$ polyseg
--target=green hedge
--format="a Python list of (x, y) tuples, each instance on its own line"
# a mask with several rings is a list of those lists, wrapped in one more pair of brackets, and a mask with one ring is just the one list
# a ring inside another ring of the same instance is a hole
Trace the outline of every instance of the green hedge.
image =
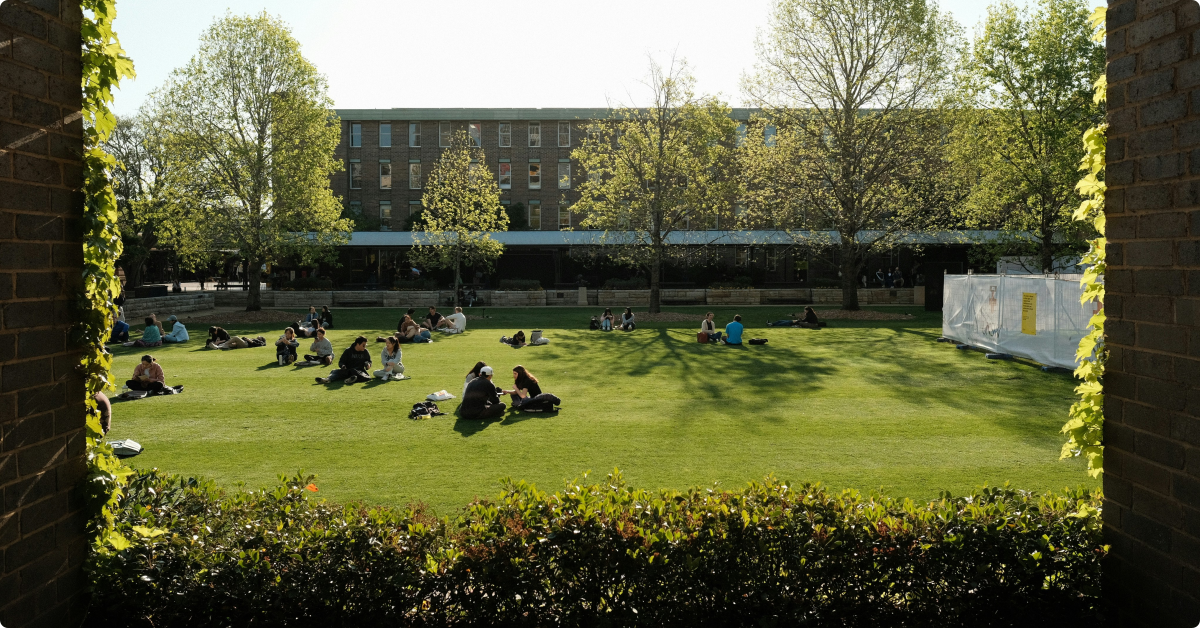
[(648, 285), (646, 279), (641, 277), (636, 277), (628, 279), (609, 279), (604, 282), (602, 288), (608, 290), (636, 290), (647, 289)]
[(540, 281), (532, 279), (504, 279), (499, 282), (498, 289), (502, 291), (540, 291), (542, 288)]
[(333, 279), (309, 277), (310, 278), (298, 278), (285, 282), (284, 287), (285, 290), (303, 291), (329, 291), (333, 289)]
[(1041, 496), (998, 487), (924, 504), (848, 491), (836, 495), (817, 485), (787, 485), (770, 478), (739, 491), (652, 492), (627, 488), (617, 474), (600, 483), (576, 482), (551, 495), (522, 482), (506, 482), (505, 492), (495, 500), (472, 503), (458, 519), (437, 519), (416, 508), (375, 508), (319, 502), (305, 489), (313, 479), (296, 477), (269, 491), (227, 493), (210, 484), (149, 472), (132, 477), (118, 517), (118, 529), (138, 540), (128, 549), (93, 553), (88, 564), (95, 595), (90, 616), (96, 626), (545, 626), (947, 626), (1078, 625), (1095, 617), (1101, 555), (1099, 496), (1082, 490)]
[(405, 291), (426, 291), (437, 290), (437, 280), (424, 278), (420, 279), (399, 278), (394, 281), (394, 289)]

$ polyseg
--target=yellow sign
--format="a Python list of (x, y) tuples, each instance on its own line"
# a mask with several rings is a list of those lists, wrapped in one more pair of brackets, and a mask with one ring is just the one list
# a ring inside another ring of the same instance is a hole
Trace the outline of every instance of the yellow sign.
[(1037, 293), (1026, 293), (1023, 293), (1022, 303), (1021, 330), (1022, 334), (1035, 335), (1037, 326), (1036, 320), (1037, 306)]

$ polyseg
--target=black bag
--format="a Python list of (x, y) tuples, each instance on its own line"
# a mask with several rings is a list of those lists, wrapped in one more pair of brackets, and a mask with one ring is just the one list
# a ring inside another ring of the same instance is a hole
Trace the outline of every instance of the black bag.
[(429, 401), (425, 401), (414, 404), (409, 415), (410, 419), (418, 420), (431, 418), (431, 417), (446, 414), (438, 408), (435, 402)]
[(748, 340), (748, 344), (755, 345), (764, 345), (768, 343), (768, 339), (758, 338), (753, 338)]
[(597, 317), (592, 317), (590, 323), (590, 330), (600, 330), (600, 325)]
[(561, 405), (561, 399), (554, 395), (549, 393), (542, 393), (526, 401), (517, 407), (518, 410), (524, 412), (546, 412), (553, 411), (555, 407)]

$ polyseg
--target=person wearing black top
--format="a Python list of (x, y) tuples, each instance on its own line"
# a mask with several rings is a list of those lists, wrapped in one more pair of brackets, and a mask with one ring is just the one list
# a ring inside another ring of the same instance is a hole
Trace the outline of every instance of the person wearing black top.
[(492, 383), (493, 369), (487, 365), (480, 369), (480, 376), (470, 382), (466, 387), (460, 407), (460, 416), (465, 419), (476, 419), (499, 418), (503, 416), (507, 408), (505, 404), (500, 401), (498, 396), (501, 390)]
[(431, 331), (437, 328), (439, 321), (441, 321), (443, 317), (437, 312), (435, 307), (431, 306), (428, 314), (425, 318), (425, 322), (421, 325)]
[(333, 317), (331, 312), (327, 306), (322, 306), (322, 311), (319, 318), (320, 326), (321, 327), (328, 329), (333, 327)]
[(332, 371), (328, 376), (323, 378), (319, 377), (315, 378), (317, 383), (326, 384), (343, 379), (348, 385), (357, 381), (366, 381), (370, 380), (369, 370), (371, 366), (370, 355), (366, 348), (367, 338), (363, 336), (358, 336), (352, 346), (344, 350), (339, 360), (339, 368)]
[(520, 364), (513, 368), (514, 388), (511, 390), (502, 391), (502, 393), (510, 395), (513, 408), (520, 408), (522, 404), (533, 399), (542, 393), (538, 379)]

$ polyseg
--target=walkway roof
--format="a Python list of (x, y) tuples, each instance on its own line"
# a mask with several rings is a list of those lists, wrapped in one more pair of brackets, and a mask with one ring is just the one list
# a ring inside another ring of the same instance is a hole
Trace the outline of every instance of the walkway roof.
[[(837, 232), (796, 232), (790, 235), (783, 231), (759, 231), (677, 231), (670, 234), (667, 241), (672, 244), (701, 245), (783, 245), (796, 244), (805, 239), (810, 239), (814, 243), (841, 242)], [(508, 246), (593, 246), (634, 242), (639, 238), (632, 232), (582, 231), (511, 231), (490, 233), (493, 239)], [(901, 237), (900, 242), (906, 244), (966, 244), (996, 240), (1001, 233), (997, 231), (966, 230), (908, 234)], [(354, 232), (347, 246), (358, 247), (396, 247), (413, 245), (413, 233), (406, 231)], [(866, 232), (863, 239), (876, 239), (879, 232)]]

